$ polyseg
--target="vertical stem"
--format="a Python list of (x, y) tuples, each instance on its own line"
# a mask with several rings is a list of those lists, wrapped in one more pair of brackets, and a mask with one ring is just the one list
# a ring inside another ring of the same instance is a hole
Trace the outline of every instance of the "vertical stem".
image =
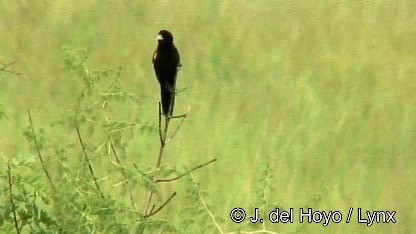
[(44, 171), (51, 185), (53, 190), (55, 190), (55, 186), (54, 185), (47, 169), (43, 160), (43, 158), (41, 154), (39, 145), (37, 139), (34, 127), (32, 120), (30, 109), (27, 109), (29, 121), (31, 128), (34, 142), (38, 157), (40, 161)]
[(7, 165), (8, 171), (7, 169), (8, 179), (9, 187), (10, 203), (12, 207), (12, 211), (13, 215), (14, 224), (16, 231), (16, 233), (20, 234), (21, 232), (18, 226), (18, 223), (16, 215), (16, 206), (14, 202), (12, 191), (12, 186), (11, 171), (10, 162), (8, 161)]
[[(164, 149), (166, 145), (166, 139), (169, 126), (170, 119), (169, 116), (165, 116), (165, 123), (163, 131), (162, 128), (162, 106), (160, 102), (159, 103), (159, 114), (158, 118), (159, 122), (159, 131), (160, 145), (159, 154), (156, 163), (156, 170), (160, 169), (161, 164), (163, 155)], [(146, 218), (149, 212), (149, 207), (153, 197), (153, 193), (154, 192), (150, 191), (148, 197), (143, 214)], [(152, 175), (151, 179), (153, 182), (154, 178)]]
[(89, 158), (87, 154), (85, 146), (84, 146), (82, 138), (78, 127), (76, 127), (77, 132), (80, 143), (82, 147), (83, 152), (89, 168), (91, 174), (94, 180), (95, 185), (97, 189), (100, 193), (101, 197), (104, 198), (104, 196), (98, 184), (97, 179), (95, 175), (91, 164), (89, 160)]

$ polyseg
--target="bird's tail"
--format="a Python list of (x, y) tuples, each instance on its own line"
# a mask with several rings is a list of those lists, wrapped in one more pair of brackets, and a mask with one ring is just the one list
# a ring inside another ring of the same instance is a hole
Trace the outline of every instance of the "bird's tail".
[(162, 110), (164, 115), (167, 116), (171, 116), (173, 112), (173, 110), (175, 99), (175, 92), (165, 85), (161, 85), (161, 94)]

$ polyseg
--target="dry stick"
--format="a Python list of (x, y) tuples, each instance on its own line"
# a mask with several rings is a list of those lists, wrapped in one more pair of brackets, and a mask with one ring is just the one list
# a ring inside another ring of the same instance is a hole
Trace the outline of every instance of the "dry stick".
[[(160, 167), (163, 155), (164, 149), (166, 145), (166, 137), (167, 131), (165, 130), (162, 136), (162, 143), (160, 147), (158, 158), (156, 164), (156, 169), (158, 170)], [(165, 119), (165, 129), (168, 128), (169, 124), (169, 120)]]
[(2, 62), (0, 62), (2, 65), (2, 67), (0, 69), (0, 71), (8, 72), (8, 73), (17, 75), (18, 76), (24, 77), (25, 76), (24, 74), (13, 69), (6, 69), (10, 66), (16, 63), (16, 61), (14, 61), (7, 64)]
[[(159, 164), (160, 166), (160, 161), (163, 154), (164, 144), (165, 146), (164, 142), (165, 142), (162, 134), (161, 119), (162, 113), (162, 109), (161, 111), (162, 105), (160, 101), (159, 104), (159, 108), (158, 115), (159, 113), (158, 120), (159, 133), (160, 143), (160, 148), (158, 158), (156, 163), (156, 167), (157, 169)], [(144, 216), (147, 214), (149, 207), (150, 204), (152, 200), (153, 195), (153, 191), (149, 191), (148, 199), (147, 200), (143, 214)], [(151, 177), (151, 180), (153, 180), (153, 177)]]
[[(162, 135), (161, 124), (161, 109), (162, 107), (160, 102), (159, 105), (159, 136), (161, 140), (161, 144), (158, 158), (156, 164), (156, 169), (159, 169), (161, 164), (163, 154), (165, 146), (166, 146), (166, 139), (170, 121), (170, 117), (166, 116), (165, 119), (165, 124), (163, 132), (163, 134)], [(171, 109), (172, 107), (172, 102), (170, 108)], [(170, 110), (169, 111), (170, 113)]]
[(20, 234), (21, 232), (18, 226), (18, 223), (16, 215), (16, 208), (13, 197), (12, 190), (11, 170), (10, 162), (9, 160), (7, 163), (7, 168), (8, 168), (7, 172), (8, 176), (9, 188), (10, 201), (12, 208), (13, 217), (14, 221), (14, 225), (17, 233)]
[[(161, 165), (164, 149), (167, 143), (167, 136), (170, 120), (173, 117), (168, 115), (173, 111), (173, 102), (170, 103), (169, 110), (166, 116), (165, 117), (165, 125), (163, 130), (163, 134), (162, 135), (161, 123), (162, 109), (162, 105), (160, 101), (159, 104), (159, 132), (160, 144), (161, 142), (158, 158), (156, 164), (156, 170), (159, 170)], [(152, 200), (153, 195), (153, 191), (150, 191), (149, 194), (145, 207), (144, 212), (143, 214), (145, 218), (158, 212), (176, 195), (176, 191), (160, 208), (158, 208), (154, 213), (153, 210), (155, 206), (153, 204), (152, 210), (151, 208), (150, 213), (148, 213), (149, 207)], [(182, 121), (172, 136), (172, 137), (175, 135), (179, 128), (182, 124), (184, 120), (184, 118)], [(172, 101), (175, 96), (176, 92), (174, 91), (172, 92), (171, 93), (171, 99)], [(154, 183), (154, 176), (152, 176), (151, 179)], [(183, 118), (187, 117), (184, 113)], [(185, 87), (184, 89), (180, 91), (182, 91), (186, 89)]]
[(149, 206), (152, 200), (153, 195), (153, 191), (149, 191), (149, 195), (147, 200), (143, 214), (145, 216), (147, 214)]
[(42, 165), (44, 171), (50, 183), (53, 190), (55, 190), (55, 187), (52, 181), (46, 166), (43, 160), (43, 158), (40, 151), (39, 146), (36, 135), (34, 127), (32, 120), (30, 109), (27, 109), (28, 115), (29, 120), (32, 132), (34, 142), (38, 157)]
[(170, 115), (169, 119), (179, 118), (183, 118), (187, 116), (187, 114), (181, 114), (183, 115), (171, 116)]
[[(160, 147), (159, 153), (156, 164), (156, 170), (160, 169), (161, 162), (164, 150), (166, 143), (166, 138), (167, 132), (169, 125), (169, 117), (165, 116), (165, 127), (162, 133), (162, 129), (161, 123), (162, 111), (162, 105), (160, 101), (159, 104), (159, 118), (158, 116), (159, 124), (158, 122), (159, 129)], [(146, 203), (143, 215), (146, 216), (148, 213), (149, 207), (153, 197), (153, 191), (149, 191), (149, 195)], [(152, 175), (151, 179), (153, 182), (154, 178)], [(173, 108), (172, 107), (172, 102), (171, 104), (169, 109)], [(152, 211), (151, 209), (150, 214)], [(170, 109), (169, 112), (170, 114)]]
[(164, 144), (166, 144), (172, 140), (175, 136), (181, 127), (185, 120), (190, 110), (190, 108), (189, 108), (187, 113), (179, 116), (169, 117), (172, 118), (182, 118), (181, 122), (180, 122), (171, 136), (167, 139), (166, 138), (166, 143)]
[(152, 213), (155, 207), (155, 205), (154, 203), (149, 213)]
[(146, 215), (144, 215), (144, 219), (145, 218), (149, 217), (157, 213), (165, 207), (177, 193), (175, 192), (173, 192), (173, 193), (159, 208), (154, 211), (153, 211)]
[[(158, 158), (156, 163), (156, 167), (157, 169), (159, 164), (160, 166), (160, 161), (163, 154), (163, 151), (165, 143), (164, 143), (165, 141), (162, 134), (161, 120), (162, 112), (162, 106), (161, 102), (159, 102), (158, 109), (158, 122), (159, 132), (160, 144), (160, 148)], [(146, 215), (153, 196), (153, 192), (151, 191), (149, 191), (148, 199), (147, 200), (143, 214)], [(151, 177), (151, 180), (153, 180), (153, 177)]]
[(86, 149), (83, 143), (81, 135), (78, 127), (76, 127), (77, 132), (79, 140), (83, 150), (84, 155), (86, 160), (91, 174), (92, 174), (94, 181), (95, 185), (97, 189), (100, 193), (101, 197), (104, 198), (104, 196), (98, 184), (97, 179), (93, 171), (92, 165), (90, 163), (89, 158), (87, 154)]
[(6, 64), (2, 62), (0, 63), (4, 66), (1, 68), (0, 67), (0, 71), (8, 71), (6, 68), (16, 63), (16, 61), (12, 61), (14, 62), (11, 62), (7, 64)]
[[(122, 173), (127, 185), (127, 189), (130, 197), (131, 202), (134, 208), (137, 209), (137, 207), (136, 207), (132, 193), (130, 189), (129, 182), (126, 174), (123, 168), (121, 168), (121, 173)], [(110, 142), (110, 146), (113, 152), (114, 156), (115, 157), (118, 164), (121, 165), (120, 160), (111, 141)]]
[(180, 93), (186, 90), (187, 88), (188, 87), (184, 87), (180, 89), (175, 91), (175, 95)]
[(173, 178), (167, 179), (158, 179), (154, 181), (156, 183), (169, 182), (177, 180), (181, 178), (186, 175), (187, 175), (196, 170), (208, 165), (209, 164), (214, 162), (218, 160), (217, 159), (213, 159), (203, 164), (197, 166), (180, 175)]

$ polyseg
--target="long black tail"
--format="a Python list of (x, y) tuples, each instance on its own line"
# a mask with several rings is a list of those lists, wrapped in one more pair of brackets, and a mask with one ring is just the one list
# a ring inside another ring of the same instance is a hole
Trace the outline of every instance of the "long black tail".
[(165, 85), (161, 85), (160, 90), (161, 88), (161, 94), (162, 110), (164, 115), (167, 116), (172, 116), (174, 105), (175, 99), (175, 95), (174, 91)]

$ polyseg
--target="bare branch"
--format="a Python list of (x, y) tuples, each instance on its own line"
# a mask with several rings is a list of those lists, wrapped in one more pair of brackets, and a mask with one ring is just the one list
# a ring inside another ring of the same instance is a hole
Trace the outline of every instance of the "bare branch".
[[(175, 193), (174, 191), (171, 196), (158, 208), (154, 211), (149, 213), (150, 214), (144, 215), (144, 218), (147, 218), (153, 215), (154, 215), (164, 208), (173, 198), (173, 197), (177, 195), (176, 191)], [(153, 208), (152, 209), (153, 211)]]
[(143, 211), (144, 216), (146, 216), (151, 202), (153, 197), (153, 193), (154, 195), (153, 191), (149, 191), (149, 193), (147, 201), (145, 205), (144, 213)]
[(16, 63), (16, 61), (12, 61), (14, 62), (11, 62), (7, 64), (6, 64), (2, 62), (1, 63), (3, 67), (1, 69), (0, 67), (0, 71), (2, 71), (6, 70), (6, 68)]
[(11, 170), (10, 161), (8, 161), (7, 164), (7, 168), (8, 168), (7, 172), (9, 185), (9, 193), (10, 201), (12, 208), (13, 217), (15, 229), (16, 229), (16, 233), (20, 234), (21, 232), (18, 226), (18, 223), (16, 213), (16, 206), (14, 202), (12, 191), (12, 187)]
[(159, 179), (155, 180), (155, 183), (169, 182), (177, 180), (183, 177), (184, 176), (189, 174), (194, 171), (210, 164), (216, 161), (217, 161), (217, 159), (213, 159), (203, 164), (201, 164), (191, 169), (184, 173), (180, 174), (180, 175), (173, 178), (167, 179)]
[[(163, 155), (164, 149), (166, 145), (166, 138), (169, 126), (170, 121), (169, 117), (165, 117), (165, 125), (163, 131), (163, 135), (162, 132), (161, 125), (161, 121), (159, 121), (159, 131), (161, 142), (158, 158), (156, 164), (156, 169), (159, 169), (160, 167)], [(159, 110), (159, 120), (161, 120), (161, 116), (162, 114)]]
[(182, 115), (170, 117), (171, 118), (182, 118), (181, 122), (180, 122), (171, 136), (166, 140), (166, 144), (172, 140), (175, 136), (181, 127), (190, 111), (191, 108), (189, 106), (187, 113), (186, 113)]
[(149, 213), (152, 213), (153, 212), (155, 208), (155, 204), (154, 203)]
[(186, 114), (181, 114), (183, 115), (172, 116), (168, 117), (169, 119), (180, 118), (184, 118), (188, 115)]
[(95, 175), (87, 153), (78, 127), (76, 127), (77, 132), (80, 144), (81, 144), (83, 152), (91, 174), (93, 177), (95, 185), (97, 189), (100, 193), (101, 197), (104, 198), (104, 196), (98, 184), (97, 179)]
[(43, 160), (43, 158), (41, 154), (39, 145), (37, 139), (34, 127), (32, 120), (30, 109), (27, 109), (29, 121), (31, 128), (34, 142), (38, 157), (42, 165), (44, 171), (50, 183), (53, 190), (55, 190), (55, 188), (54, 183), (53, 183), (49, 173), (45, 164)]
[(5, 64), (7, 63), (1, 62), (0, 63), (3, 66), (0, 68), (0, 72), (2, 71), (12, 74), (16, 74), (14, 75), (20, 76), (24, 78), (25, 76), (24, 74), (13, 69), (9, 69), (9, 67), (16, 63), (16, 61), (12, 61), (12, 62)]
[(187, 88), (188, 87), (183, 87), (185, 88), (182, 88), (178, 90), (175, 91), (175, 93), (176, 95), (186, 90)]
[[(161, 166), (164, 150), (167, 143), (167, 139), (170, 120), (173, 118), (183, 118), (179, 126), (175, 130), (171, 138), (176, 134), (180, 127), (182, 125), (187, 114), (182, 115), (178, 116), (170, 116), (170, 113), (172, 113), (173, 107), (173, 102), (170, 103), (168, 114), (167, 112), (165, 116), (165, 122), (163, 130), (162, 127), (162, 105), (159, 101), (158, 112), (158, 120), (160, 147), (155, 167), (156, 170), (159, 170)], [(170, 198), (160, 207), (153, 212), (155, 205), (149, 210), (152, 200), (154, 192), (153, 191), (149, 191), (148, 197), (146, 201), (145, 206), (143, 213), (143, 217), (146, 218), (159, 212), (176, 194), (175, 191)], [(172, 101), (176, 94), (186, 89), (186, 88), (179, 91), (174, 90), (168, 85), (167, 87), (170, 89)], [(155, 179), (153, 175), (150, 179), (155, 184)], [(192, 169), (196, 170), (197, 168)]]

